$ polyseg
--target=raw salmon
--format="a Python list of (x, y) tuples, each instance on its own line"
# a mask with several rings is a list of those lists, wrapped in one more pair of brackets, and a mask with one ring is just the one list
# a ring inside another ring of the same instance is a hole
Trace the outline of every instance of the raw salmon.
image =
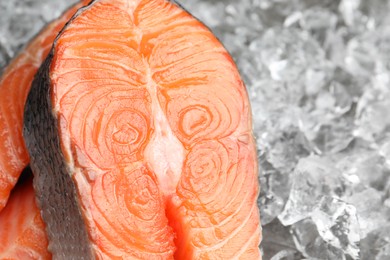
[(75, 15), (56, 39), (49, 55), (36, 76), (26, 104), (24, 135), (31, 159), (31, 166), (35, 175), (34, 182), (44, 219), (48, 226), (48, 234), (53, 256), (60, 259), (178, 259), (261, 259), (259, 248), (261, 233), (259, 213), (256, 201), (259, 190), (255, 146), (251, 128), (250, 108), (246, 91), (233, 60), (221, 44), (205, 26), (173, 2), (165, 0), (96, 0)]
[[(34, 77), (39, 67), (49, 52), (53, 42), (58, 33), (64, 25), (71, 17), (82, 5), (81, 3), (69, 9), (61, 18), (54, 21), (45, 28), (8, 66), (0, 79), (0, 212), (7, 202), (10, 192), (16, 183), (21, 172), (29, 164), (29, 158), (22, 135), (24, 105)], [(84, 5), (88, 3), (88, 1), (84, 1)]]
[(24, 174), (26, 175), (24, 180), (19, 182), (13, 190), (6, 206), (0, 213), (0, 259), (6, 260), (35, 259), (51, 259), (51, 255), (47, 249), (48, 243), (43, 222), (38, 207), (36, 206), (34, 192), (32, 182), (32, 171), (26, 170)]

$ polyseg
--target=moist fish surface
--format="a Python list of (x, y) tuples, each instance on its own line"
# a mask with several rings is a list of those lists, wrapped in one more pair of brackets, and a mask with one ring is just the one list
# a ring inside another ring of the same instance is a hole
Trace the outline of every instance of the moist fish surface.
[[(29, 164), (29, 158), (22, 135), (23, 123), (23, 114), (25, 102), (33, 79), (38, 69), (50, 50), (53, 42), (55, 38), (61, 29), (82, 4), (80, 3), (67, 11), (58, 19), (51, 23), (35, 37), (7, 67), (1, 76), (0, 81), (0, 211), (4, 208), (6, 204), (11, 191), (18, 179), (22, 171)], [(86, 4), (90, 1), (83, 1)]]
[(15, 260), (42, 259), (40, 260), (51, 259), (51, 255), (47, 248), (48, 242), (45, 231), (45, 227), (41, 217), (40, 212), (35, 202), (35, 198), (32, 180), (32, 175), (31, 170), (26, 170), (24, 174), (25, 176), (24, 180), (19, 182), (13, 190), (6, 206), (0, 213), (0, 259)]
[(53, 257), (59, 259), (120, 259), (261, 259), (259, 248), (261, 233), (259, 210), (256, 203), (259, 190), (255, 144), (252, 133), (251, 111), (245, 87), (231, 57), (222, 45), (204, 25), (175, 3), (165, 0), (96, 0), (75, 15), (58, 36), (48, 57), (41, 67), (33, 83), (25, 108), (24, 135), (31, 159), (31, 166), (35, 174), (34, 183), (44, 219), (48, 226), (48, 234)]

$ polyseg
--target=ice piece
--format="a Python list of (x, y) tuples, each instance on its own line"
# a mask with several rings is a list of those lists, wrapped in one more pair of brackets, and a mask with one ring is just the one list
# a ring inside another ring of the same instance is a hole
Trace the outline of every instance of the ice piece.
[[(336, 82), (341, 84), (343, 85), (345, 90), (350, 96), (353, 100), (355, 102), (359, 100), (367, 87), (367, 86), (366, 82), (361, 80), (357, 77), (353, 77), (355, 76), (349, 72), (346, 68), (340, 67), (336, 67), (334, 71), (332, 82)], [(345, 55), (343, 55), (337, 54), (341, 56), (344, 60), (345, 59)]]
[(386, 162), (386, 166), (389, 167), (390, 165), (390, 137), (386, 137), (381, 143), (378, 151), (380, 155), (384, 158)]
[(306, 258), (311, 259), (329, 259), (346, 260), (345, 256), (341, 249), (339, 249), (324, 241), (318, 232), (317, 227), (313, 221), (309, 218), (300, 221), (294, 224), (291, 229), (293, 236), (294, 242), (297, 248)]
[(336, 101), (334, 97), (328, 92), (322, 92), (321, 94), (320, 92), (315, 101), (316, 107), (317, 109), (322, 110), (332, 110), (335, 105)]
[(264, 226), (269, 223), (278, 216), (283, 209), (284, 206), (289, 194), (289, 190), (291, 185), (288, 173), (283, 174), (272, 166), (265, 158), (260, 158), (260, 182), (263, 184), (259, 198), (259, 204), (261, 211), (261, 222)]
[(317, 148), (323, 153), (334, 153), (339, 152), (347, 148), (354, 138), (353, 134), (351, 130), (353, 122), (349, 122), (344, 120), (334, 120), (320, 126), (313, 141)]
[(324, 196), (317, 207), (316, 207), (311, 216), (312, 221), (316, 224), (318, 232), (325, 242), (326, 242), (337, 248), (342, 249), (344, 253), (349, 255), (353, 259), (358, 259), (360, 250), (358, 244), (360, 240), (359, 225), (357, 217), (356, 208), (353, 206), (335, 198)]
[(384, 204), (385, 207), (390, 208), (390, 198), (389, 198), (385, 200), (383, 204)]
[[(285, 202), (282, 198), (276, 195), (271, 192), (266, 192), (268, 193), (264, 193), (260, 194), (258, 201), (258, 205), (261, 206), (260, 212), (261, 214), (261, 221), (262, 225), (270, 223), (273, 219), (278, 216), (283, 209)], [(261, 179), (259, 180), (263, 180), (265, 179)]]
[(340, 67), (344, 65), (345, 60), (346, 46), (346, 39), (348, 35), (348, 32), (346, 28), (337, 28), (337, 29), (332, 31), (332, 30), (328, 31), (326, 39), (324, 43), (324, 48), (328, 55), (330, 61), (332, 61), (334, 65), (340, 66)]
[(338, 6), (340, 2), (340, 0), (301, 0), (298, 2), (302, 5), (303, 5), (302, 9), (304, 8), (317, 7), (321, 7), (325, 8), (334, 12), (337, 11)]
[(377, 49), (370, 43), (372, 42), (365, 41), (359, 38), (352, 38), (347, 45), (347, 51), (345, 59), (346, 69), (352, 74), (357, 77), (361, 77), (368, 78), (374, 73), (377, 63)]
[(283, 25), (284, 21), (288, 15), (294, 11), (297, 7), (297, 1), (281, 0), (254, 0), (260, 8), (261, 17), (264, 22), (265, 26), (270, 27), (275, 27)]
[(325, 196), (340, 196), (344, 190), (341, 178), (341, 173), (338, 169), (334, 168), (332, 162), (316, 156), (311, 156), (299, 160), (293, 174), (292, 185), (290, 195), (283, 212), (278, 217), (283, 225), (290, 225), (295, 223), (310, 216), (324, 195)]
[(322, 70), (314, 68), (310, 68), (306, 71), (305, 78), (305, 86), (306, 94), (310, 96), (318, 94), (320, 90), (324, 88), (327, 81), (326, 73)]
[(318, 6), (313, 7), (308, 9), (304, 11), (302, 16), (300, 20), (300, 25), (303, 30), (309, 31), (312, 36), (316, 39), (322, 47), (328, 40), (329, 32), (333, 31), (336, 27), (338, 20), (338, 18), (336, 14), (327, 8), (323, 8)]
[(331, 30), (335, 28), (337, 23), (338, 17), (333, 12), (328, 9), (322, 8), (317, 6), (312, 8), (311, 8), (304, 11), (303, 14), (301, 21), (300, 19), (300, 24), (302, 28), (306, 30), (319, 32), (320, 30), (329, 29)]
[(390, 220), (390, 209), (383, 207), (382, 194), (378, 191), (372, 188), (368, 188), (361, 191), (362, 192), (357, 192), (348, 197), (344, 198), (347, 202), (355, 206), (357, 210), (360, 229), (360, 237), (365, 238), (370, 232), (386, 225)]
[(388, 16), (389, 4), (389, 2), (385, 0), (371, 0), (369, 1), (361, 1), (359, 9), (360, 9), (361, 13), (367, 16), (368, 20), (373, 22), (374, 26), (382, 25), (380, 24), (385, 23)]
[(382, 227), (369, 233), (366, 238), (362, 239), (360, 244), (361, 252), (361, 260), (369, 260), (373, 259), (378, 260), (385, 260), (390, 259), (390, 225)]
[(289, 103), (298, 104), (302, 94), (291, 85), (289, 90), (283, 83), (269, 80), (263, 80), (258, 83), (257, 87), (251, 90), (256, 90), (255, 94), (251, 95), (253, 113), (257, 115), (254, 119), (254, 129), (257, 139), (258, 148), (266, 153), (267, 161), (271, 163), (274, 167), (283, 173), (289, 174), (293, 169), (300, 157), (309, 155), (312, 149), (304, 134), (300, 129), (301, 116), (302, 112), (298, 107), (292, 107), (288, 110), (284, 109)]
[[(282, 260), (291, 259), (302, 259), (301, 255), (296, 248), (289, 228), (282, 225), (276, 218), (275, 220), (268, 224), (263, 227), (263, 237), (268, 239), (264, 239), (261, 245), (264, 253), (263, 259), (284, 259)], [(294, 258), (290, 258), (288, 257), (294, 256)]]
[(360, 100), (357, 106), (356, 123), (357, 127), (355, 133), (355, 135), (360, 137), (368, 141), (375, 141), (390, 125), (390, 117), (388, 117), (388, 109), (390, 105), (390, 93), (385, 95), (384, 93), (379, 92), (376, 90), (370, 91), (369, 89), (365, 94)]
[(386, 260), (390, 259), (390, 243), (388, 240), (388, 243), (380, 249), (380, 250), (377, 256), (376, 257), (377, 260)]
[[(335, 113), (340, 115), (345, 113), (349, 111), (352, 107), (353, 103), (353, 99), (350, 94), (349, 92), (348, 94), (347, 88), (342, 84), (338, 82), (332, 82), (331, 86), (330, 87), (330, 91), (335, 99)], [(353, 129), (352, 125), (351, 127), (350, 125), (350, 129)]]
[(370, 186), (376, 189), (380, 190), (384, 190), (384, 186), (386, 182), (389, 177), (389, 169), (385, 163), (385, 159), (376, 150), (370, 149), (366, 149), (360, 148), (353, 151), (339, 158), (336, 164), (336, 168), (343, 172), (346, 177), (350, 176), (354, 176), (357, 181), (353, 186), (357, 186), (359, 184), (365, 186)]
[(278, 253), (273, 256), (272, 256), (270, 260), (292, 260), (296, 259), (296, 251), (291, 249), (285, 249), (278, 252)]
[(271, 75), (274, 79), (289, 83), (300, 81), (304, 82), (303, 72), (310, 66), (318, 65), (318, 62), (325, 59), (325, 55), (318, 44), (310, 35), (305, 32), (301, 32), (292, 28), (290, 29), (270, 29), (266, 31), (261, 39), (260, 49), (260, 53), (263, 63), (267, 65)]
[[(288, 124), (284, 125), (291, 128), (295, 131), (287, 132), (281, 132), (268, 139), (269, 143), (268, 144), (267, 160), (277, 169), (284, 173), (290, 173), (294, 168), (300, 157), (308, 156), (310, 149), (309, 145), (303, 133), (296, 128), (295, 129)], [(285, 127), (279, 127), (280, 131)]]
[(339, 10), (346, 24), (350, 26), (353, 26), (358, 18), (357, 16), (358, 16), (359, 7), (361, 3), (361, 0), (342, 0), (339, 6)]
[(297, 11), (295, 12), (294, 12), (288, 16), (286, 18), (283, 25), (285, 27), (291, 27), (298, 24), (302, 18), (302, 12)]

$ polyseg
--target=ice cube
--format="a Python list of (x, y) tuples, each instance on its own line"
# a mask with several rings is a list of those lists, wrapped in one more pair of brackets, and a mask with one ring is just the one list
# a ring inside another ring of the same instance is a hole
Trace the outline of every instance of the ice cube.
[(283, 226), (279, 221), (280, 220), (275, 219), (275, 220), (268, 224), (263, 227), (263, 237), (268, 239), (264, 239), (261, 245), (264, 253), (263, 259), (285, 259), (292, 256), (296, 257), (292, 259), (300, 259), (302, 258), (295, 246), (292, 235), (289, 228)]
[(374, 188), (379, 190), (383, 190), (387, 180), (389, 177), (389, 169), (385, 163), (385, 159), (376, 150), (370, 149), (356, 149), (348, 154), (343, 156), (339, 157), (337, 162), (336, 167), (342, 171), (344, 175), (349, 176), (355, 176), (358, 178), (358, 182), (355, 184), (360, 184), (364, 186), (370, 186)]
[(261, 205), (261, 216), (262, 224), (265, 225), (271, 222), (274, 218), (278, 216), (283, 209), (285, 203), (287, 199), (289, 191), (290, 183), (288, 174), (282, 174), (263, 158), (260, 158), (260, 163), (263, 167), (260, 167), (260, 182), (264, 184), (261, 189), (259, 199), (259, 205)]
[(323, 196), (339, 196), (343, 190), (341, 177), (341, 173), (338, 169), (334, 168), (332, 162), (316, 156), (308, 156), (310, 157), (300, 159), (294, 171), (292, 178), (292, 185), (290, 195), (283, 212), (278, 217), (283, 225), (290, 225), (308, 217), (310, 217), (316, 207), (321, 200)]
[(293, 236), (294, 242), (297, 248), (306, 258), (311, 259), (329, 259), (346, 260), (345, 256), (341, 249), (339, 249), (328, 243), (324, 241), (318, 232), (317, 227), (313, 221), (309, 218), (296, 222), (291, 228)]
[(325, 29), (330, 29), (330, 30), (334, 29), (337, 23), (338, 17), (332, 12), (328, 9), (322, 8), (317, 6), (312, 8), (311, 8), (304, 11), (303, 14), (300, 24), (303, 29), (311, 31), (317, 31)]
[(377, 90), (367, 91), (365, 94), (358, 103), (356, 119), (356, 123), (358, 127), (356, 128), (355, 135), (360, 137), (368, 141), (373, 141), (377, 139), (387, 128), (390, 124), (390, 117), (388, 117), (388, 109), (390, 105), (390, 93), (385, 95)]
[(306, 71), (305, 78), (305, 86), (306, 94), (310, 96), (318, 94), (320, 90), (324, 88), (327, 81), (327, 79), (325, 71), (318, 69), (314, 68), (310, 68)]
[(355, 206), (357, 210), (359, 224), (360, 226), (360, 234), (361, 238), (366, 237), (368, 233), (381, 227), (386, 225), (386, 224), (390, 219), (390, 209), (383, 207), (382, 194), (378, 191), (372, 188), (368, 188), (358, 192), (357, 192), (348, 197), (344, 198), (347, 202)]
[(324, 124), (320, 126), (313, 141), (316, 147), (323, 153), (334, 153), (339, 152), (347, 148), (352, 141), (353, 141), (354, 137), (351, 130), (351, 122), (346, 121), (342, 120), (333, 120), (328, 123)]
[(353, 259), (359, 259), (359, 248), (360, 234), (359, 225), (357, 217), (356, 208), (352, 205), (346, 203), (338, 199), (327, 196), (324, 196), (316, 207), (311, 216), (312, 221), (316, 224), (318, 232), (325, 242), (326, 242), (337, 248), (342, 249), (344, 253), (349, 255)]
[(297, 254), (295, 250), (289, 249), (283, 249), (273, 256), (272, 256), (270, 260), (292, 260), (296, 259), (296, 254)]
[(390, 225), (387, 225), (373, 231), (368, 234), (366, 238), (362, 239), (360, 244), (361, 252), (361, 260), (369, 260), (373, 259), (378, 260), (386, 260), (390, 259)]
[(358, 14), (360, 3), (361, 5), (361, 0), (342, 0), (339, 6), (339, 10), (346, 24), (350, 26), (353, 26), (358, 18), (357, 16), (360, 14)]

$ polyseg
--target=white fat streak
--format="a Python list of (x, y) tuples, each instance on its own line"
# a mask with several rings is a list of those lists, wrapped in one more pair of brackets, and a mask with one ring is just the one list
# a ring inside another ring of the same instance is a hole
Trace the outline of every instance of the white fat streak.
[(127, 11), (128, 14), (133, 18), (135, 11), (139, 4), (140, 4), (141, 0), (135, 0), (131, 1), (127, 0), (102, 0), (101, 3), (109, 3), (119, 7), (123, 10)]
[[(61, 151), (64, 156), (64, 159), (68, 157), (69, 161), (66, 161), (67, 170), (70, 176), (72, 176), (76, 169), (74, 159), (72, 153), (70, 136), (68, 126), (67, 127), (66, 125), (67, 129), (62, 129), (59, 121), (60, 107), (58, 103), (59, 102), (54, 102), (54, 104), (52, 103), (50, 95), (49, 97), (48, 104), (53, 104), (51, 109), (51, 113), (54, 118), (57, 125), (55, 126), (59, 131), (59, 137), (61, 145), (60, 146)], [(52, 74), (49, 78), (53, 78)]]
[(164, 195), (169, 196), (175, 194), (177, 185), (180, 179), (184, 160), (184, 148), (182, 144), (173, 133), (170, 127), (166, 116), (162, 110), (157, 95), (157, 85), (152, 79), (150, 69), (148, 72), (148, 81), (149, 83), (147, 87), (152, 100), (152, 111), (154, 123), (154, 132), (145, 150), (145, 159), (149, 164), (152, 170), (156, 175), (158, 180), (158, 184)]
[(93, 220), (92, 211), (91, 213), (92, 205), (92, 187), (81, 170), (80, 168), (75, 168), (74, 174), (74, 178), (76, 185), (76, 189), (80, 196), (80, 197), (75, 198), (78, 200), (78, 204), (81, 206), (83, 215), (86, 220), (85, 222), (89, 224), (88, 225), (90, 229), (88, 233), (92, 238), (95, 242), (96, 236), (96, 227)]
[[(71, 145), (71, 140), (68, 125), (67, 128), (62, 130), (60, 138), (62, 145), (62, 153), (69, 159), (66, 163), (67, 171), (70, 177), (74, 179), (76, 192), (81, 196), (78, 196), (74, 199), (78, 200), (78, 205), (83, 209), (82, 212), (88, 223), (92, 225), (92, 229), (90, 233), (91, 236), (95, 236), (97, 233), (93, 232), (95, 228), (93, 223), (93, 217), (91, 211), (91, 200), (92, 196), (91, 185), (87, 179), (81, 168), (76, 166), (72, 152)], [(52, 113), (58, 124), (58, 121), (59, 110), (56, 111), (53, 109)], [(89, 178), (95, 180), (97, 176), (95, 173), (92, 177), (90, 173)], [(55, 104), (55, 107), (59, 108), (59, 104)], [(57, 126), (60, 128), (60, 125)]]

